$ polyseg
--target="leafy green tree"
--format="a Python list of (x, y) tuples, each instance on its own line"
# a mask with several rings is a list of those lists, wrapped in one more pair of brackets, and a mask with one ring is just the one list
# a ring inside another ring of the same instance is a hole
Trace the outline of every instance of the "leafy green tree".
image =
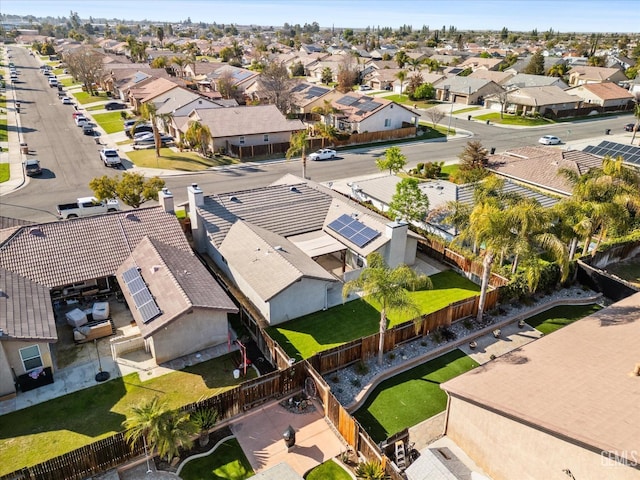
[(522, 72), (526, 74), (540, 75), (544, 75), (545, 71), (544, 64), (544, 58), (541, 51), (537, 51), (531, 58), (528, 64)]
[(419, 309), (408, 294), (407, 290), (418, 290), (432, 288), (432, 283), (429, 277), (417, 273), (406, 265), (400, 265), (392, 269), (386, 264), (382, 256), (378, 252), (367, 255), (367, 265), (361, 272), (359, 277), (344, 284), (342, 293), (345, 300), (352, 292), (361, 291), (365, 297), (370, 297), (381, 306), (379, 329), (378, 364), (382, 365), (384, 350), (384, 336), (388, 326), (387, 315), (388, 311), (409, 311), (419, 315)]
[(290, 160), (292, 156), (300, 155), (302, 163), (302, 175), (304, 179), (307, 179), (306, 166), (306, 162), (307, 134), (306, 130), (303, 130), (291, 135), (290, 145), (285, 155), (287, 160)]
[(191, 148), (199, 149), (202, 156), (207, 156), (208, 148), (211, 144), (212, 138), (211, 132), (208, 126), (196, 121), (192, 121), (185, 133), (185, 140)]
[(396, 191), (393, 195), (389, 207), (389, 212), (392, 216), (400, 218), (408, 222), (420, 222), (424, 220), (429, 210), (429, 198), (419, 187), (420, 181), (415, 178), (403, 178), (396, 186)]
[(321, 73), (321, 81), (323, 84), (327, 84), (327, 85), (333, 81), (333, 73), (330, 67), (324, 67)]
[(385, 152), (385, 156), (377, 159), (376, 165), (380, 171), (389, 170), (389, 174), (394, 174), (403, 169), (407, 163), (406, 156), (402, 153), (400, 148), (396, 146), (388, 148)]
[(423, 100), (430, 99), (434, 98), (435, 90), (432, 84), (428, 83), (423, 83), (417, 87), (414, 91), (412, 95), (413, 99), (418, 100)]
[(398, 68), (404, 68), (405, 64), (409, 62), (409, 57), (405, 51), (401, 50), (397, 52), (395, 56), (395, 60), (398, 66)]
[(482, 146), (481, 141), (469, 141), (462, 152), (459, 155), (460, 162), (458, 171), (455, 176), (456, 183), (471, 183), (480, 180), (488, 175), (486, 168), (488, 151)]
[(163, 27), (159, 26), (156, 30), (156, 35), (159, 41), (161, 46), (163, 46), (164, 36), (164, 31)]
[(134, 208), (139, 208), (140, 205), (150, 200), (158, 200), (158, 193), (165, 185), (165, 181), (156, 176), (146, 180), (141, 173), (135, 173), (125, 172), (121, 176), (110, 177), (106, 175), (101, 177), (95, 178), (90, 181), (89, 186), (98, 200), (118, 198), (124, 203)]

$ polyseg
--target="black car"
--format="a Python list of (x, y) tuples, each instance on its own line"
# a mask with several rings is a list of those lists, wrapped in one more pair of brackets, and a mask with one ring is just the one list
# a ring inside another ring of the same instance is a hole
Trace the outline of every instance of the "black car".
[(125, 109), (126, 105), (122, 103), (118, 102), (109, 102), (104, 105), (105, 110), (118, 110)]
[(629, 123), (624, 126), (624, 130), (628, 132), (630, 132), (634, 131), (635, 123)]

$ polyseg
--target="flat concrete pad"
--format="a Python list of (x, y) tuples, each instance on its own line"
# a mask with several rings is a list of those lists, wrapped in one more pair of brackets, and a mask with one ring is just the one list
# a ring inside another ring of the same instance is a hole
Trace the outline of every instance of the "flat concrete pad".
[[(256, 473), (276, 465), (282, 462), (289, 464), (301, 477), (312, 468), (338, 455), (346, 449), (341, 439), (336, 435), (322, 415), (320, 405), (316, 403), (316, 411), (302, 414), (292, 413), (277, 403), (256, 410), (231, 425), (231, 430), (237, 438), (245, 454)], [(296, 445), (290, 449), (286, 447), (283, 437), (284, 432), (288, 426), (293, 427), (296, 433)]]
[(518, 321), (501, 328), (500, 329), (500, 335), (497, 339), (491, 332), (475, 339), (477, 345), (475, 349), (471, 349), (468, 343), (462, 345), (458, 348), (472, 358), (478, 363), (482, 365), (490, 361), (492, 354), (497, 357), (516, 349), (541, 337), (542, 333), (526, 324), (521, 329), (518, 325)]

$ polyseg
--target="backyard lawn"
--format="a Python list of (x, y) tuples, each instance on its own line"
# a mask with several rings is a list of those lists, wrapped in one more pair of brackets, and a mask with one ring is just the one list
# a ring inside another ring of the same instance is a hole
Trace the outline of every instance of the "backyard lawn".
[(351, 476), (341, 467), (337, 463), (332, 460), (328, 460), (322, 464), (312, 469), (306, 476), (306, 480), (350, 480)]
[(602, 307), (593, 303), (592, 305), (564, 305), (555, 307), (538, 314), (525, 320), (527, 324), (546, 335), (555, 331), (578, 320), (594, 313), (601, 309)]
[[(309, 358), (316, 353), (377, 332), (380, 318), (379, 307), (370, 299), (352, 301), (332, 308), (326, 311), (317, 312), (269, 329), (267, 333), (293, 358)], [(436, 311), (454, 302), (477, 295), (480, 287), (464, 277), (452, 271), (446, 271), (431, 276), (434, 289), (409, 293), (419, 307), (421, 315)], [(415, 314), (391, 312), (388, 316), (390, 327), (412, 319)]]
[(186, 464), (180, 473), (180, 478), (187, 480), (215, 480), (219, 479), (230, 480), (244, 480), (254, 475), (254, 471), (241, 448), (237, 440), (233, 438), (219, 445), (214, 452), (204, 457), (190, 461)]
[(382, 382), (373, 390), (363, 405), (353, 415), (371, 436), (374, 441), (379, 442), (404, 429), (417, 424), (445, 410), (447, 402), (447, 394), (440, 388), (440, 384), (449, 380), (478, 366), (476, 362), (457, 349)]
[(95, 122), (99, 124), (99, 126), (103, 128), (107, 134), (110, 134), (124, 131), (124, 123), (120, 112), (111, 112), (107, 113), (104, 113), (92, 115)]
[(253, 369), (248, 370), (247, 378), (233, 379), (233, 370), (237, 367), (231, 354), (143, 382), (134, 374), (119, 378), (40, 404), (2, 416), (0, 424), (0, 450), (2, 454), (0, 465), (0, 476), (24, 467), (36, 464), (83, 446), (122, 430), (122, 424), (132, 408), (156, 396), (166, 401), (170, 409), (227, 391), (246, 379), (256, 377)]

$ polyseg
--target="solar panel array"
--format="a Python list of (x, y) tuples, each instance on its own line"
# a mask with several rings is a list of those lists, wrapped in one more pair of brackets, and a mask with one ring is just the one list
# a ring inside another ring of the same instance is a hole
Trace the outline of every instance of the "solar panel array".
[(592, 146), (590, 145), (583, 149), (584, 152), (590, 153), (599, 156), (608, 156), (614, 158), (623, 157), (624, 162), (633, 164), (640, 167), (640, 148), (632, 145), (628, 145), (607, 141), (603, 141), (597, 146)]
[(308, 85), (301, 83), (293, 87), (291, 90), (292, 93), (299, 92), (306, 89)]
[(343, 214), (337, 219), (328, 224), (327, 227), (354, 244), (361, 248), (363, 247), (379, 236), (381, 233), (365, 225), (349, 215)]
[(305, 98), (309, 99), (312, 98), (319, 97), (327, 93), (329, 90), (325, 88), (317, 87), (312, 87), (306, 93)]
[(344, 96), (335, 102), (341, 105), (350, 106), (356, 103), (359, 99), (355, 97), (349, 96)]
[(156, 302), (140, 274), (136, 266), (123, 273), (123, 278), (128, 289), (134, 301), (136, 307), (142, 317), (143, 323), (147, 323), (161, 314), (161, 312)]

